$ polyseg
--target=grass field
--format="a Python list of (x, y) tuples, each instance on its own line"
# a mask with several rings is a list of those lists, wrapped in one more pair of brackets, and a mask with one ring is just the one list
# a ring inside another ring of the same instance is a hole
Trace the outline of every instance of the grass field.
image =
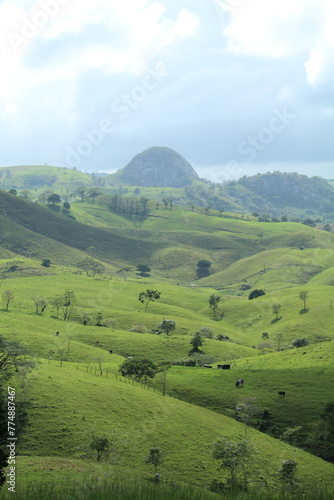
[[(28, 399), (28, 423), (18, 445), (18, 467), (22, 494), (27, 498), (49, 495), (41, 485), (46, 480), (63, 482), (61, 490), (54, 486), (53, 495), (83, 496), (82, 484), (87, 476), (97, 478), (100, 489), (96, 498), (104, 498), (107, 488), (114, 488), (114, 499), (123, 492), (123, 498), (150, 498), (158, 489), (151, 482), (153, 471), (144, 461), (151, 447), (158, 446), (166, 453), (158, 499), (168, 498), (211, 499), (217, 496), (199, 488), (209, 488), (213, 480), (226, 481), (227, 475), (212, 458), (213, 443), (221, 435), (237, 440), (245, 436), (245, 425), (237, 420), (236, 408), (246, 399), (253, 398), (259, 409), (269, 415), (268, 432), (277, 438), (289, 427), (302, 426), (298, 439), (304, 439), (312, 423), (318, 419), (325, 404), (333, 400), (333, 302), (334, 236), (328, 233), (294, 223), (262, 223), (235, 218), (208, 216), (186, 208), (152, 210), (147, 219), (132, 221), (111, 213), (97, 203), (76, 203), (71, 209), (76, 221), (39, 206), (6, 194), (2, 198), (2, 237), (0, 248), (1, 294), (10, 290), (14, 296), (6, 312), (4, 301), (0, 310), (1, 336), (26, 346), (36, 366), (26, 378), (17, 376), (10, 383), (16, 385), (18, 397)], [(328, 488), (334, 481), (334, 465), (250, 427), (246, 432), (259, 452), (254, 467), (253, 487), (259, 488), (256, 497), (249, 492), (244, 498), (261, 499), (261, 487), (272, 487), (270, 499), (278, 495), (277, 472), (283, 459), (295, 459), (301, 484), (309, 489), (315, 483)], [(118, 368), (126, 357), (147, 357), (157, 363), (188, 358), (191, 337), (203, 327), (213, 328), (214, 339), (206, 338), (201, 348), (215, 368), (172, 366), (167, 374), (167, 395), (163, 397), (161, 375), (148, 383), (140, 384), (120, 376)], [(62, 308), (58, 312), (50, 303), (43, 314), (35, 312), (34, 296), (49, 300), (69, 289), (76, 294), (70, 321), (63, 321)], [(99, 464), (89, 446), (93, 435), (107, 435), (113, 444), (109, 462)], [(105, 273), (91, 278), (78, 271), (75, 264), (89, 253), (107, 265)], [(152, 334), (164, 317), (175, 320), (176, 328), (170, 336)], [(146, 308), (138, 299), (139, 293), (148, 289), (159, 290), (161, 297)], [(196, 280), (197, 262), (202, 259), (211, 261), (210, 276)], [(135, 264), (146, 261), (152, 268), (150, 276), (141, 277), (135, 273)], [(216, 321), (209, 306), (209, 296), (221, 294)], [(262, 288), (266, 295), (248, 301), (251, 288)], [(130, 470), (136, 476), (137, 492), (128, 480), (125, 488), (124, 479)], [(300, 348), (292, 348), (291, 342), (304, 337), (310, 344)], [(231, 363), (231, 370), (217, 370), (217, 363)], [(101, 316), (109, 327), (96, 327), (97, 315)], [(41, 266), (41, 258), (52, 258), (51, 268)], [(306, 309), (300, 297), (302, 291), (308, 291)], [(275, 302), (282, 306), (276, 316), (271, 309)], [(123, 265), (132, 269), (122, 276), (118, 271)], [(244, 378), (244, 387), (236, 389), (235, 381)], [(230, 338), (224, 341), (216, 340), (217, 334)], [(280, 398), (277, 391), (285, 391), (285, 398)], [(8, 498), (3, 488), (0, 498)]]

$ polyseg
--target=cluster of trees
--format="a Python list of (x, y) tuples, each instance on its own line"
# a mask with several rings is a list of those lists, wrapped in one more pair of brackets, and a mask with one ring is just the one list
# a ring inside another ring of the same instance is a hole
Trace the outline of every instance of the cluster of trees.
[(149, 210), (148, 204), (149, 199), (142, 197), (138, 198), (138, 197), (123, 196), (118, 194), (114, 194), (107, 197), (108, 207), (111, 212), (131, 217), (136, 216), (144, 217), (148, 214)]

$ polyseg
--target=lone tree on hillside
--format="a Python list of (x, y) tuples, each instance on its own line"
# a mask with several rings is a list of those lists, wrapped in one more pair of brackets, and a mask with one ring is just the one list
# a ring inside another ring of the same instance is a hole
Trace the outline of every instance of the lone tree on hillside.
[(211, 262), (203, 259), (204, 260), (199, 260), (197, 263), (197, 268), (196, 272), (197, 276), (199, 279), (209, 275), (210, 274), (209, 269), (211, 266)]
[(52, 205), (56, 204), (61, 203), (61, 199), (59, 195), (54, 193), (47, 197), (47, 202), (52, 204)]
[(148, 289), (144, 292), (145, 291), (140, 292), (138, 299), (139, 301), (145, 305), (145, 314), (147, 310), (147, 308), (150, 302), (154, 302), (156, 300), (160, 298), (160, 296), (161, 292), (157, 290), (152, 290)]
[(165, 319), (165, 318), (158, 324), (158, 328), (161, 330), (168, 336), (171, 331), (175, 330), (176, 326), (176, 322), (173, 320)]
[(209, 306), (213, 311), (213, 318), (216, 319), (216, 314), (220, 300), (221, 300), (221, 296), (213, 294), (209, 296)]
[(220, 461), (220, 469), (226, 469), (229, 473), (229, 482), (232, 489), (242, 484), (245, 489), (248, 484), (248, 479), (251, 467), (255, 460), (255, 457), (258, 452), (250, 441), (244, 439), (238, 442), (234, 442), (225, 437), (220, 437), (214, 444), (213, 458)]
[(189, 354), (199, 353), (203, 353), (199, 348), (203, 345), (204, 341), (202, 338), (201, 334), (200, 332), (196, 332), (190, 341), (190, 343), (193, 347), (190, 352)]
[(248, 299), (251, 300), (260, 296), (266, 295), (265, 294), (265, 292), (261, 289), (255, 289), (251, 291), (248, 296)]
[(50, 267), (51, 265), (51, 260), (47, 258), (43, 258), (45, 259), (42, 259), (41, 265), (44, 267)]
[(92, 440), (89, 446), (91, 449), (97, 452), (97, 462), (101, 461), (103, 455), (106, 455), (106, 458), (108, 458), (110, 451), (110, 444), (108, 438), (105, 436), (93, 436)]
[(97, 274), (102, 274), (105, 270), (105, 266), (99, 262), (89, 257), (86, 258), (82, 260), (83, 261), (78, 262), (77, 267), (82, 270), (85, 271), (87, 276), (93, 277)]
[(282, 465), (278, 472), (278, 477), (283, 487), (284, 487), (290, 490), (294, 490), (297, 485), (298, 482), (296, 478), (296, 471), (297, 463), (295, 460), (291, 459), (282, 462)]
[(303, 310), (303, 311), (307, 311), (306, 303), (308, 296), (308, 292), (306, 291), (301, 291), (299, 295), (300, 300), (302, 300), (304, 305)]
[(14, 293), (10, 290), (5, 290), (2, 294), (2, 298), (5, 305), (5, 310), (8, 311), (10, 302), (15, 298), (15, 297)]
[(87, 192), (87, 188), (83, 185), (76, 187), (76, 193), (80, 195), (81, 199), (82, 203), (83, 202), (86, 196)]
[(74, 291), (67, 289), (62, 297), (63, 299), (62, 307), (63, 313), (63, 317), (64, 321), (69, 320), (71, 312), (76, 301)]
[(127, 273), (131, 272), (131, 267), (124, 267), (120, 269), (117, 272), (117, 274), (120, 274), (124, 280), (125, 281), (126, 281), (127, 275)]
[(148, 276), (148, 273), (150, 273), (151, 269), (147, 264), (138, 264), (136, 267), (138, 273), (142, 276)]
[(151, 361), (145, 358), (140, 359), (128, 359), (123, 362), (118, 371), (124, 376), (132, 377), (135, 381), (140, 382), (143, 378), (143, 380), (147, 380), (149, 378), (154, 378), (158, 370), (157, 365)]
[(145, 458), (145, 463), (149, 463), (153, 465), (155, 474), (159, 473), (158, 472), (158, 467), (163, 464), (164, 460), (164, 458), (163, 454), (160, 449), (161, 448), (155, 447), (150, 449), (150, 451), (149, 455)]
[(32, 296), (35, 306), (35, 310), (36, 314), (40, 314), (39, 313), (43, 314), (47, 307), (49, 303), (48, 303), (47, 299), (35, 296), (35, 295)]
[(95, 202), (95, 198), (103, 194), (101, 189), (97, 187), (93, 187), (88, 190), (87, 196), (93, 199), (93, 202)]
[(49, 300), (50, 304), (56, 308), (56, 316), (58, 319), (59, 315), (59, 312), (61, 308), (64, 303), (64, 296), (59, 294), (58, 294), (53, 298)]
[(278, 321), (278, 314), (280, 313), (281, 309), (281, 304), (277, 303), (273, 303), (275, 304), (272, 304), (272, 311), (274, 315), (275, 313), (275, 321)]

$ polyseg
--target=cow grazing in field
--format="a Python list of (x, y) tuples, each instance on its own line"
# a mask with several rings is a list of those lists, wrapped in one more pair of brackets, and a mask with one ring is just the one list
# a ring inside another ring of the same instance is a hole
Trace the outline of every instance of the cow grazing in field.
[(59, 331), (57, 331), (56, 334), (56, 336), (59, 336)]
[(109, 354), (112, 354), (113, 352), (113, 350), (111, 348), (109, 351)]
[(239, 379), (239, 381), (238, 379), (235, 385), (238, 389), (239, 387), (244, 385), (244, 381), (243, 379)]
[(219, 368), (222, 369), (230, 369), (231, 367), (231, 365), (229, 364), (221, 364), (217, 365), (218, 370)]
[(278, 395), (280, 395), (280, 397), (285, 398), (285, 393), (286, 395), (285, 391), (278, 391)]
[(203, 367), (208, 368), (212, 368), (212, 366), (207, 364), (203, 364)]

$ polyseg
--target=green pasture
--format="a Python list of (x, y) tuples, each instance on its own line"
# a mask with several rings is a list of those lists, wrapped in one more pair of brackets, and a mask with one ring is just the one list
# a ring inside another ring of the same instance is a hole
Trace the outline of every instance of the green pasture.
[[(244, 435), (244, 425), (223, 415), (183, 402), (141, 386), (112, 375), (102, 376), (88, 371), (75, 363), (56, 364), (45, 360), (39, 364), (30, 377), (30, 388), (29, 423), (21, 438), (18, 448), (19, 454), (33, 457), (54, 456), (92, 460), (94, 456), (88, 445), (93, 434), (110, 436), (114, 441), (114, 448), (111, 455), (111, 463), (133, 469), (138, 474), (147, 474), (148, 465), (143, 462), (151, 446), (158, 446), (167, 453), (161, 473), (167, 481), (186, 481), (197, 486), (208, 486), (214, 478), (224, 478), (225, 474), (217, 471), (217, 465), (211, 456), (213, 442), (222, 434), (232, 439), (241, 439)], [(312, 483), (317, 477), (325, 475), (329, 482), (334, 479), (334, 470), (332, 465), (250, 428), (247, 434), (259, 451), (258, 460), (254, 464), (255, 472), (270, 484), (276, 484), (274, 472), (279, 468), (281, 460), (292, 458), (297, 461), (300, 478), (303, 482)]]

